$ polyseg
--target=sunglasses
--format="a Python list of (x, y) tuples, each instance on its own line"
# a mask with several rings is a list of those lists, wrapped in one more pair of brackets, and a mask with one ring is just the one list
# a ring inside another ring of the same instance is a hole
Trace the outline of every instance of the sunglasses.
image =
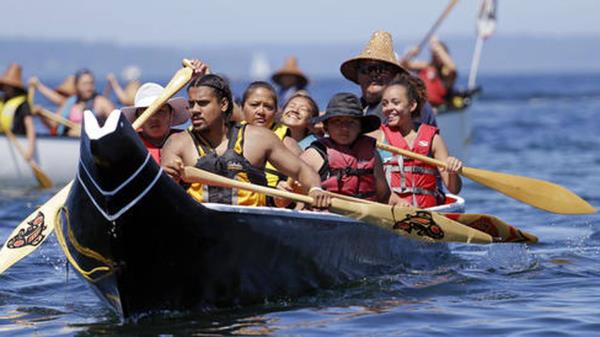
[(358, 69), (359, 73), (363, 74), (364, 75), (390, 75), (394, 72), (393, 71), (392, 67), (386, 64), (376, 63), (364, 64), (364, 63), (359, 65)]

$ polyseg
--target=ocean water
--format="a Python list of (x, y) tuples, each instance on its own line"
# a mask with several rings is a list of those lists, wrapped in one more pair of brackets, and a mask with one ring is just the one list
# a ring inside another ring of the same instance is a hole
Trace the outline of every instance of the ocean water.
[[(440, 264), (436, 262), (397, 274), (372, 277), (298, 298), (267, 302), (255, 306), (197, 313), (174, 312), (121, 322), (69, 268), (53, 236), (38, 250), (0, 276), (0, 336), (104, 335), (109, 336), (161, 336), (266, 335), (429, 336), (593, 336), (600, 331), (600, 215), (578, 216), (556, 215), (535, 209), (466, 180), (462, 195), (467, 199), (467, 212), (492, 214), (540, 237), (540, 243), (534, 245), (516, 244), (471, 245), (450, 244), (456, 262)], [(549, 76), (500, 76), (482, 77), (483, 93), (470, 108), (474, 132), (467, 166), (540, 178), (568, 187), (596, 207), (600, 207), (600, 75), (565, 74)], [(3, 241), (20, 221), (56, 191), (39, 191), (32, 186), (2, 187), (0, 194), (0, 237)], [(333, 79), (316, 82), (311, 89), (321, 105), (336, 91), (357, 89), (343, 81)]]

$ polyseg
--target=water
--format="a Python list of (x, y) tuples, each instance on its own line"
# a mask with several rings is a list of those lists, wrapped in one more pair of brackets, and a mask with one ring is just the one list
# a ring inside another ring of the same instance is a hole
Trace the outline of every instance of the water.
[[(122, 323), (72, 271), (65, 268), (65, 260), (53, 235), (39, 250), (0, 276), (0, 336), (93, 335), (127, 336), (132, 335), (282, 335), (417, 336), (577, 336), (596, 335), (600, 327), (600, 268), (600, 215), (572, 216), (556, 215), (537, 210), (470, 182), (466, 181), (463, 193), (469, 211), (493, 214), (539, 236), (540, 244), (450, 245), (454, 259), (446, 264), (435, 263), (395, 274), (369, 278), (330, 290), (325, 290), (296, 299), (285, 299), (244, 308), (236, 308), (207, 313), (170, 313)], [(474, 136), (467, 166), (542, 178), (568, 187), (600, 208), (600, 135), (600, 75), (558, 75), (554, 76), (503, 76), (482, 78), (485, 94), (471, 107)], [(54, 193), (26, 187), (3, 188), (0, 194), (0, 236), (2, 240), (29, 213)], [(311, 88), (323, 107), (327, 98), (337, 90), (357, 90), (346, 82), (331, 80), (318, 82)]]

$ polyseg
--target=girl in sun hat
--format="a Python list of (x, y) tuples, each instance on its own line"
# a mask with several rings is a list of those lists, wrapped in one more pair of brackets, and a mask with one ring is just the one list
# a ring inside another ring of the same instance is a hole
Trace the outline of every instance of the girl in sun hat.
[(359, 98), (350, 93), (337, 93), (329, 102), (324, 115), (314, 118), (314, 122), (322, 122), (328, 136), (314, 142), (300, 157), (321, 175), (322, 188), (328, 191), (364, 199), (387, 203), (391, 202), (396, 203), (396, 199), (390, 200), (391, 194), (384, 175), (381, 159), (376, 149), (375, 140), (363, 134), (376, 130), (380, 125), (380, 119), (373, 115), (364, 115)]
[[(144, 144), (156, 162), (160, 164), (160, 152), (167, 138), (172, 134), (180, 131), (171, 127), (173, 126), (183, 124), (190, 118), (187, 101), (181, 97), (176, 97), (171, 99), (165, 104), (149, 118), (138, 133)], [(134, 102), (134, 106), (121, 108), (122, 112), (131, 123), (142, 114), (158, 97), (163, 92), (164, 88), (156, 83), (144, 83), (138, 90), (135, 96)]]

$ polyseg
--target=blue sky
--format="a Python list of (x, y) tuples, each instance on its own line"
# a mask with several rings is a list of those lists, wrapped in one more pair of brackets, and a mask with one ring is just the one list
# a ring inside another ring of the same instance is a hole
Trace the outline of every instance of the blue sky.
[[(45, 1), (20, 0), (11, 2), (10, 9), (3, 7), (11, 15), (4, 15), (0, 23), (0, 37), (23, 37), (96, 41), (111, 41), (126, 44), (192, 46), (266, 43), (270, 44), (337, 43), (365, 41), (375, 29), (391, 31), (395, 38), (419, 40), (446, 6), (447, 0), (396, 0), (392, 1), (364, 0), (350, 0), (338, 1), (328, 0), (280, 1), (274, 0), (237, 1), (231, 0), (207, 1), (152, 0), (140, 1), (106, 0), (97, 1), (79, 0), (59, 0)], [(600, 2), (596, 0), (498, 0), (499, 16), (497, 34), (508, 35), (600, 35)], [(475, 31), (475, 21), (479, 0), (461, 0), (439, 30), (440, 36), (473, 35)]]

